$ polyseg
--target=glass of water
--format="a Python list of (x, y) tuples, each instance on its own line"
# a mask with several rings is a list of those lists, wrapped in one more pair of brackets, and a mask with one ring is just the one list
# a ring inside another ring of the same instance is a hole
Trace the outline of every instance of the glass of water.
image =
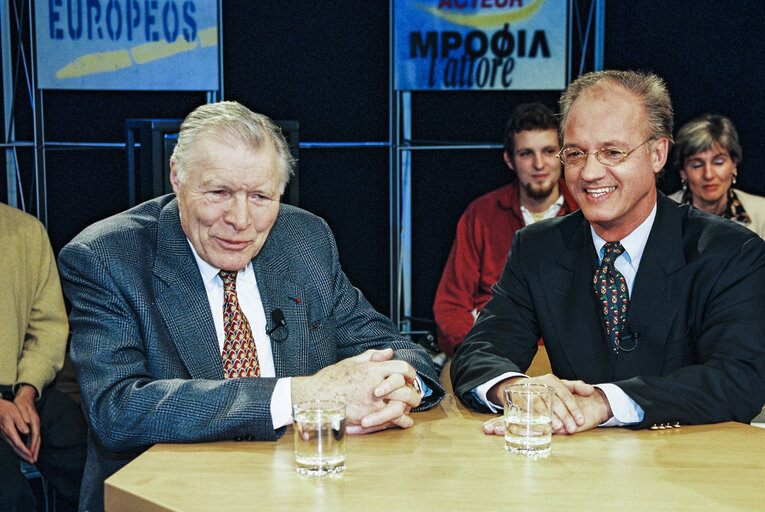
[(522, 382), (509, 385), (503, 388), (505, 401), (504, 415), (505, 431), (505, 447), (509, 452), (535, 456), (546, 456), (550, 452), (552, 433), (551, 423), (552, 419), (552, 406), (554, 391), (552, 387), (545, 385)]
[(297, 472), (306, 475), (318, 475), (338, 473), (345, 469), (345, 433), (346, 421), (345, 404), (341, 402), (317, 400), (293, 404), (294, 449)]

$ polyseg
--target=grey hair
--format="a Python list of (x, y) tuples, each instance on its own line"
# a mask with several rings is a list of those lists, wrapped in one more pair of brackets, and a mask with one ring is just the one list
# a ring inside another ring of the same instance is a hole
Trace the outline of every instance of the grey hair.
[(606, 70), (588, 73), (579, 77), (568, 86), (559, 100), (561, 121), (560, 126), (561, 141), (563, 141), (569, 112), (572, 105), (581, 95), (600, 88), (607, 90), (615, 86), (620, 86), (637, 96), (642, 103), (646, 114), (646, 119), (643, 128), (649, 138), (666, 138), (672, 143), (673, 123), (673, 110), (669, 94), (663, 79), (656, 75), (651, 73), (631, 71)]
[(181, 125), (177, 143), (170, 160), (176, 164), (176, 175), (179, 181), (183, 181), (188, 170), (195, 165), (195, 143), (200, 136), (211, 136), (223, 141), (237, 141), (247, 145), (250, 149), (258, 150), (270, 142), (276, 151), (278, 158), (279, 193), (282, 194), (292, 174), (295, 162), (280, 128), (267, 116), (253, 112), (236, 101), (224, 101), (199, 106), (188, 115)]
[(696, 118), (683, 125), (678, 131), (676, 145), (674, 149), (673, 160), (678, 169), (683, 168), (686, 159), (698, 153), (711, 149), (717, 143), (728, 152), (731, 159), (736, 163), (740, 162), (742, 158), (742, 150), (736, 129), (730, 119), (724, 116), (715, 114), (708, 114)]

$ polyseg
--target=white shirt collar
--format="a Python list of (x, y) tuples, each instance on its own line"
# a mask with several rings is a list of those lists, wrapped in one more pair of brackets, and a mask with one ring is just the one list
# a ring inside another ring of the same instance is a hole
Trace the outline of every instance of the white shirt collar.
[[(196, 251), (192, 243), (187, 239), (202, 277), (203, 283), (208, 284), (216, 284), (220, 283), (214, 279), (219, 278), (219, 273), (221, 269), (214, 267), (201, 258)], [(253, 273), (251, 261), (247, 266), (240, 270), (237, 276), (237, 281), (242, 278), (249, 278)]]
[[(639, 266), (657, 211), (657, 204), (654, 204), (649, 216), (634, 230), (620, 241), (625, 250), (624, 255), (636, 270)], [(593, 242), (600, 261), (602, 260), (602, 249), (606, 242), (605, 240), (598, 236), (594, 229), (590, 226)]]

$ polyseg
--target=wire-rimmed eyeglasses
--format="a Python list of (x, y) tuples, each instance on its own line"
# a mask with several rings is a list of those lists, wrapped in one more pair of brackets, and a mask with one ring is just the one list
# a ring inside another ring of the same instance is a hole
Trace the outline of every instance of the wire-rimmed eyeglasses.
[(586, 151), (577, 147), (565, 147), (560, 150), (556, 156), (565, 166), (576, 167), (584, 164), (589, 155), (594, 155), (599, 162), (604, 165), (614, 166), (622, 163), (636, 150), (655, 138), (651, 137), (628, 151), (624, 151), (614, 147), (608, 146), (596, 151)]

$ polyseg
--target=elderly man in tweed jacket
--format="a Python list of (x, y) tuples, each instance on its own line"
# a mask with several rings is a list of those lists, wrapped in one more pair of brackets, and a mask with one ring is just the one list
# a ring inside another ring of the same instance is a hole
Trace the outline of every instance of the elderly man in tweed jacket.
[[(91, 432), (80, 509), (103, 509), (103, 480), (155, 442), (194, 442), (223, 439), (274, 440), (283, 434), (292, 403), (311, 398), (339, 399), (347, 403), (348, 433), (363, 433), (395, 426), (405, 428), (414, 424), (409, 411), (434, 405), (444, 394), (427, 354), (397, 332), (391, 321), (376, 312), (340, 269), (335, 241), (326, 223), (314, 215), (278, 202), (291, 172), (292, 160), (285, 140), (272, 121), (236, 103), (224, 102), (199, 107), (184, 120), (171, 164), (171, 181), (175, 194), (158, 198), (87, 228), (62, 250), (59, 261), (66, 295), (71, 299), (72, 355)], [(234, 293), (251, 329), (255, 377), (224, 377), (228, 323), (224, 321), (226, 271), (236, 271)]]

